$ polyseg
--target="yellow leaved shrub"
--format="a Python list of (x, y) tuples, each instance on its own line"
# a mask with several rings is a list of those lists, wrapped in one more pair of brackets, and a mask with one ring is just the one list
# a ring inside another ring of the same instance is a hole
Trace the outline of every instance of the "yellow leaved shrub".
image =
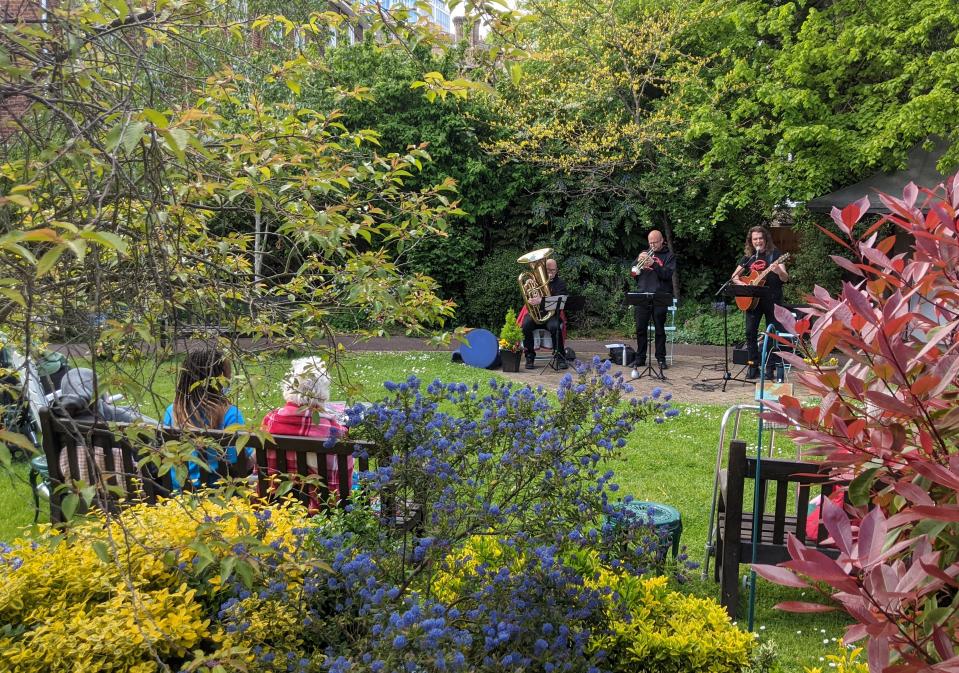
[[(603, 566), (596, 551), (569, 552), (563, 560), (583, 577), (583, 586), (603, 597), (603, 623), (593, 625), (589, 648), (593, 652), (605, 651), (605, 664), (610, 670), (634, 673), (734, 673), (748, 666), (755, 643), (754, 635), (741, 630), (731, 622), (725, 610), (714, 600), (695, 597), (671, 590), (667, 577), (639, 577)], [(434, 596), (448, 604), (456, 604), (475, 582), (478, 568), (482, 565), (491, 568), (506, 568), (511, 572), (519, 571), (528, 560), (527, 556), (490, 535), (470, 537), (459, 550), (447, 556), (432, 585)]]
[(137, 505), (109, 521), (93, 515), (63, 533), (46, 526), (34, 539), (18, 539), (9, 547), (0, 547), (0, 670), (17, 672), (162, 671), (161, 662), (175, 669), (188, 662), (219, 659), (234, 661), (238, 667), (253, 661), (253, 650), (268, 649), (275, 628), (282, 627), (283, 645), (300, 643), (294, 608), (253, 596), (243, 601), (243, 617), (250, 629), (232, 630), (210, 620), (232, 575), (234, 593), (240, 573), (255, 591), (267, 568), (283, 573), (284, 587), (296, 591), (303, 575), (292, 553), (300, 544), (295, 529), (306, 526), (307, 512), (293, 503), (267, 508), (238, 499), (194, 498), (187, 496), (165, 500), (155, 506)]

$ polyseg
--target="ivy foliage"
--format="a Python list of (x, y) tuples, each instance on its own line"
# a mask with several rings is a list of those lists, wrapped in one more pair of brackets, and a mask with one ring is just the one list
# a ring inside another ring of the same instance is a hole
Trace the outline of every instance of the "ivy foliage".
[(938, 164), (943, 173), (959, 164), (959, 21), (952, 0), (886, 1), (833, 0), (826, 2), (800, 0), (774, 3), (747, 1), (733, 3), (713, 28), (722, 48), (712, 45), (713, 56), (701, 92), (689, 87), (691, 118), (685, 137), (708, 148), (701, 159), (704, 171), (725, 188), (715, 207), (716, 220), (733, 210), (758, 207), (766, 210), (788, 199), (803, 201), (855, 182), (880, 169), (900, 168), (910, 148), (937, 135), (949, 141), (950, 149)]

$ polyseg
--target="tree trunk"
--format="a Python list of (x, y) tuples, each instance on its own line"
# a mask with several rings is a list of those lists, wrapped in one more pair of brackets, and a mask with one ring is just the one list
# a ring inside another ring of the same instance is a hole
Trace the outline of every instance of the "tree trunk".
[(254, 282), (259, 283), (261, 279), (263, 247), (265, 237), (262, 228), (261, 212), (257, 211), (254, 213), (255, 225), (254, 254)]
[[(668, 218), (664, 216), (662, 218), (663, 231), (666, 241), (667, 249), (676, 257), (676, 252), (674, 246), (673, 232)], [(677, 263), (677, 267), (672, 277), (673, 293), (674, 298), (679, 299), (680, 295), (679, 288), (680, 288), (679, 277), (679, 266)]]

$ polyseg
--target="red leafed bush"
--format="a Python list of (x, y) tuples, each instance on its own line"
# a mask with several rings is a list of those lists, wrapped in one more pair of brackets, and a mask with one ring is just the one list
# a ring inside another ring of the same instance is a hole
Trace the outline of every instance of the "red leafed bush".
[[(837, 256), (832, 259), (858, 280), (845, 283), (838, 297), (816, 287), (808, 316), (796, 321), (785, 310), (776, 312), (786, 331), (800, 336), (810, 352), (787, 357), (804, 386), (823, 399), (821, 404), (803, 407), (796, 398), (782, 397), (766, 416), (768, 420), (796, 425), (793, 437), (806, 453), (821, 454), (837, 478), (851, 480), (846, 508), (824, 501), (823, 521), (841, 554), (835, 561), (790, 539), (791, 560), (778, 567), (756, 567), (757, 572), (771, 581), (792, 586), (810, 586), (831, 597), (857, 621), (846, 632), (847, 643), (867, 637), (870, 671), (959, 671), (956, 642), (959, 631), (959, 431), (959, 217), (959, 178), (958, 174), (933, 191), (920, 191), (911, 183), (900, 198), (881, 196), (891, 213), (870, 224), (862, 222), (869, 203), (865, 198), (831, 214), (839, 232), (822, 231), (851, 251), (852, 261)], [(824, 361), (836, 349), (850, 360), (842, 371), (820, 369), (816, 362)], [(894, 223), (900, 239), (910, 240), (909, 252), (892, 254), (896, 236), (878, 237)], [(823, 605), (793, 602), (779, 606), (789, 610), (823, 610)]]

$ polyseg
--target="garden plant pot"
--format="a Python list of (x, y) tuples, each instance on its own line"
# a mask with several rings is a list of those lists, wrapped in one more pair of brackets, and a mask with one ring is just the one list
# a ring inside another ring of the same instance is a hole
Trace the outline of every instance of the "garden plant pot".
[(502, 371), (507, 372), (518, 372), (519, 370), (521, 358), (521, 353), (507, 350), (500, 350), (500, 356), (502, 364)]

